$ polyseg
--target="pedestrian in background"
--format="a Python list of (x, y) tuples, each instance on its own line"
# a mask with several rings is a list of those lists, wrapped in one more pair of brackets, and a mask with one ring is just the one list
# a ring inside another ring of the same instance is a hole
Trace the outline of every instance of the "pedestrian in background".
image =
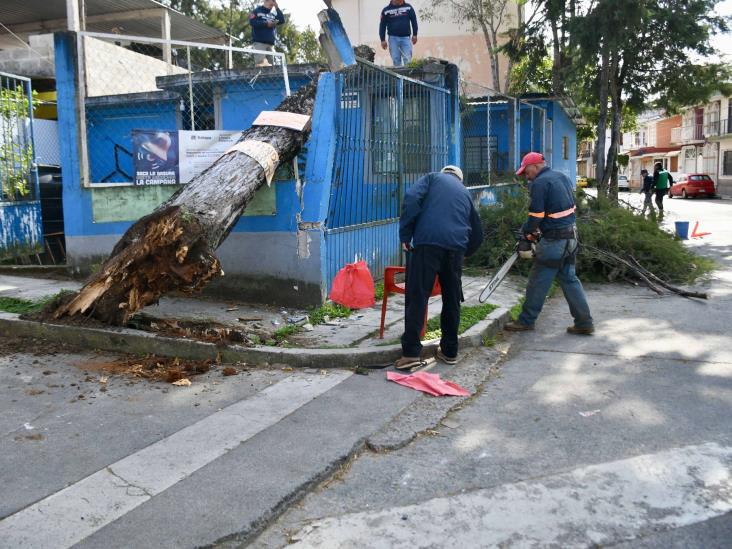
[(423, 177), (407, 190), (404, 197), (400, 221), (400, 239), (403, 250), (407, 252), (405, 311), (405, 330), (402, 336), (402, 357), (396, 364), (397, 369), (409, 369), (421, 363), (422, 346), (420, 339), (429, 299), (437, 276), (441, 288), (442, 304), (440, 323), (442, 334), (436, 356), (440, 361), (451, 365), (457, 363), (458, 347), (458, 330), (462, 297), (462, 266), (464, 258), (477, 251), (483, 240), (483, 232), (479, 216), (468, 191), (462, 183), (463, 177), (462, 171), (456, 166), (446, 166), (438, 173), (431, 173)]
[(659, 218), (662, 219), (664, 215), (663, 199), (668, 193), (674, 182), (673, 178), (669, 172), (663, 168), (662, 163), (656, 163), (654, 170), (653, 180), (655, 191), (655, 200), (659, 213)]
[[(395, 68), (412, 62), (412, 46), (417, 44), (418, 24), (416, 12), (412, 6), (403, 0), (391, 0), (390, 4), (382, 9), (379, 30), (382, 49), (388, 48)], [(386, 35), (388, 30), (388, 43)]]
[(651, 216), (655, 215), (655, 211), (653, 206), (654, 188), (654, 182), (653, 177), (649, 175), (647, 170), (643, 169), (641, 172), (641, 193), (644, 194), (644, 202), (641, 215), (645, 215), (646, 210), (649, 209)]
[(524, 156), (516, 175), (525, 175), (530, 184), (530, 201), (528, 218), (521, 231), (531, 240), (537, 241), (534, 264), (532, 268), (526, 290), (525, 301), (517, 321), (508, 323), (504, 329), (517, 332), (533, 330), (553, 281), (558, 279), (575, 324), (567, 328), (567, 332), (572, 334), (589, 335), (594, 332), (594, 325), (584, 290), (575, 272), (576, 256), (578, 247), (575, 212), (576, 208), (573, 185), (567, 176), (546, 166), (543, 154), (531, 152)]
[[(261, 51), (275, 51), (274, 46), (276, 38), (276, 27), (285, 23), (285, 17), (278, 5), (276, 0), (264, 0), (262, 4), (256, 8), (251, 13), (249, 19), (252, 30), (252, 48)], [(270, 65), (265, 54), (254, 54), (254, 59), (255, 65), (259, 67)], [(274, 7), (274, 14), (272, 11)]]

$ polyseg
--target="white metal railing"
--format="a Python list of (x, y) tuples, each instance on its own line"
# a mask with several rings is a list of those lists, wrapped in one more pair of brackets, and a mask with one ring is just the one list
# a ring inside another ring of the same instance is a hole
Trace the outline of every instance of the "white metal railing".
[[(102, 156), (112, 154), (101, 150), (102, 144), (110, 140), (89, 139), (89, 132), (96, 122), (88, 112), (87, 100), (92, 99), (97, 101), (111, 97), (163, 91), (158, 88), (158, 78), (163, 77), (181, 76), (185, 82), (185, 91), (178, 86), (175, 93), (181, 95), (177, 129), (196, 130), (214, 129), (211, 120), (220, 116), (216, 88), (211, 84), (197, 82), (200, 76), (203, 80), (214, 71), (252, 67), (251, 56), (260, 55), (270, 61), (276, 70), (262, 72), (255, 66), (256, 75), (247, 83), (252, 88), (263, 86), (281, 86), (283, 97), (291, 94), (287, 63), (285, 53), (221, 45), (92, 32), (80, 32), (78, 44), (80, 101), (78, 107), (80, 114), (80, 131), (82, 135), (82, 185), (98, 187), (132, 185), (129, 177), (107, 179), (107, 158)], [(124, 125), (124, 120), (145, 115), (145, 108), (131, 101), (117, 105), (120, 132)], [(116, 55), (112, 48), (121, 42), (152, 46), (163, 52), (163, 58), (120, 47), (114, 64), (109, 62), (110, 56)], [(130, 144), (125, 142), (119, 146), (120, 158), (130, 156)], [(114, 173), (129, 174), (119, 168), (115, 149)], [(177, 64), (169, 62), (171, 50), (179, 56)], [(89, 147), (97, 147), (97, 151), (90, 151)]]
[(671, 138), (671, 142), (675, 144), (682, 144), (700, 141), (704, 141), (706, 137), (720, 134), (719, 133), (719, 122), (713, 122), (715, 123), (697, 124), (677, 127), (672, 129)]

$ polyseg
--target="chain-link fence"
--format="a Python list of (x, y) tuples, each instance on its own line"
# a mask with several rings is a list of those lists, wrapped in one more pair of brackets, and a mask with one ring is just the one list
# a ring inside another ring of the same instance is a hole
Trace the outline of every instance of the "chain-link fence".
[(11, 202), (36, 199), (37, 195), (32, 130), (32, 97), (31, 84), (29, 79), (0, 72), (0, 178), (1, 188), (0, 201)]
[[(232, 133), (248, 128), (261, 111), (274, 109), (290, 92), (290, 82), (283, 54), (256, 50), (137, 37), (81, 33), (80, 46), (83, 63), (82, 80), (85, 92), (86, 182), (97, 185), (126, 183), (157, 184), (187, 183), (190, 179), (190, 170), (179, 165), (184, 146), (203, 139), (236, 140), (233, 136), (204, 137), (200, 132), (215, 130)], [(191, 162), (196, 163), (197, 147), (192, 145)], [(155, 178), (145, 180), (144, 174), (155, 172)]]
[(495, 185), (512, 182), (517, 168), (523, 155), (531, 151), (542, 152), (550, 160), (550, 150), (546, 145), (552, 141), (547, 138), (547, 133), (551, 133), (551, 121), (547, 120), (545, 108), (539, 102), (512, 97), (475, 83), (463, 82), (461, 109), (461, 118), (463, 133), (463, 156), (462, 161), (466, 185), (471, 187), (487, 185)]

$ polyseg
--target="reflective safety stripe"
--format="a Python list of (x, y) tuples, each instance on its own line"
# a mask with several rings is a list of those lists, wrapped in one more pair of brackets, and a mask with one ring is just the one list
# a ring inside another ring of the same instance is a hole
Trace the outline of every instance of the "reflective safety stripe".
[[(576, 207), (575, 205), (571, 208), (560, 212), (548, 214), (548, 217), (553, 218), (562, 218), (570, 215), (574, 213), (575, 213)], [(533, 214), (528, 214), (531, 215)]]
[(533, 213), (535, 212), (529, 212), (529, 216), (540, 218), (544, 218), (545, 216), (545, 212)]

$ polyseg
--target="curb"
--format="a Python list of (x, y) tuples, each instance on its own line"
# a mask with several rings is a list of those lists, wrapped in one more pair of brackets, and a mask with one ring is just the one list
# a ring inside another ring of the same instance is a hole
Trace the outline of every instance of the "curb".
[[(358, 367), (391, 362), (401, 357), (401, 348), (399, 344), (370, 348), (346, 348), (332, 349), (284, 348), (267, 346), (247, 347), (236, 345), (221, 345), (180, 338), (172, 338), (124, 328), (95, 328), (38, 322), (20, 319), (18, 314), (0, 313), (0, 330), (6, 335), (41, 338), (50, 341), (69, 344), (90, 350), (99, 350), (139, 354), (153, 354), (192, 360), (220, 360), (224, 362), (233, 362), (282, 364), (299, 368), (331, 368)], [(510, 311), (506, 308), (498, 308), (459, 337), (459, 345), (464, 349), (481, 346), (484, 336), (494, 336), (510, 318)], [(424, 342), (424, 350), (431, 351), (437, 348), (439, 340)]]

